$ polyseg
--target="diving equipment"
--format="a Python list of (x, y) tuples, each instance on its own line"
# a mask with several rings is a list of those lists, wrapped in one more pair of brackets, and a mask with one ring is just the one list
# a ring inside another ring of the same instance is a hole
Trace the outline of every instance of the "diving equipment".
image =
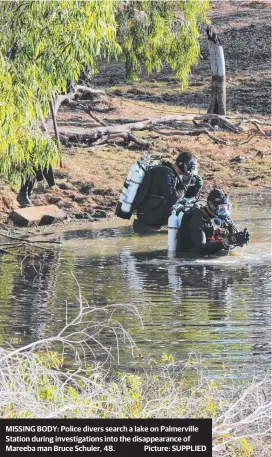
[[(180, 224), (179, 218), (176, 211), (175, 207), (173, 207), (172, 212), (168, 219), (168, 250), (171, 252), (176, 251), (177, 239), (177, 234)], [(181, 214), (183, 215), (182, 211)]]
[(149, 167), (149, 162), (150, 156), (143, 156), (137, 163), (131, 166), (129, 173), (127, 177), (126, 181), (128, 181), (128, 186), (125, 193), (123, 195), (123, 199), (121, 209), (124, 213), (130, 213), (136, 195), (139, 187), (142, 182), (146, 172), (148, 165)]
[(226, 238), (225, 237), (222, 241), (224, 247), (227, 248), (231, 246), (231, 245), (236, 246), (243, 246), (249, 242), (250, 236), (248, 231), (246, 228), (242, 231), (237, 232), (233, 233), (229, 233)]
[(177, 245), (177, 236), (181, 223), (184, 213), (194, 205), (196, 201), (194, 197), (189, 199), (183, 198), (180, 202), (173, 206), (171, 214), (168, 219), (168, 252), (175, 252)]

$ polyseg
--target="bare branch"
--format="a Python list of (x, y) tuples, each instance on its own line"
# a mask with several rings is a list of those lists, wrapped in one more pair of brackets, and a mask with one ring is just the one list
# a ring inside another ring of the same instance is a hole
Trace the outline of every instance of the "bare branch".
[(68, 93), (63, 95), (57, 95), (54, 99), (54, 111), (55, 117), (61, 105), (64, 101), (68, 101), (73, 99), (79, 90), (80, 91), (81, 91), (89, 93), (95, 96), (105, 96), (105, 98), (107, 98), (106, 94), (104, 90), (90, 88), (90, 87), (79, 85), (73, 86), (73, 90)]
[(92, 118), (97, 121), (100, 125), (104, 126), (108, 126), (107, 125), (103, 120), (101, 120), (94, 115), (91, 111), (88, 111), (88, 113), (90, 116)]

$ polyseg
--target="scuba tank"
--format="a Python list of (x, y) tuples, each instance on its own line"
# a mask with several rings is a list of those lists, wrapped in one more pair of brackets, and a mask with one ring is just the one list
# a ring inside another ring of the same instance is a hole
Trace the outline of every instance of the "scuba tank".
[(132, 168), (136, 166), (134, 164), (130, 169), (128, 174), (124, 182), (123, 188), (119, 199), (119, 203), (121, 203), (121, 206), (123, 202), (125, 197), (126, 197), (127, 192), (130, 181), (133, 172)]
[(125, 213), (131, 213), (131, 209), (137, 192), (139, 187), (142, 182), (146, 172), (146, 168), (145, 157), (142, 157), (140, 161), (135, 164), (131, 166), (128, 177), (130, 177), (129, 183), (121, 205), (121, 211)]
[(128, 189), (131, 177), (133, 173), (134, 168), (138, 166), (139, 165), (135, 164), (133, 165), (132, 165), (126, 178), (124, 182), (122, 191), (120, 195), (119, 201), (118, 201), (115, 212), (115, 215), (124, 219), (130, 219), (131, 215), (131, 212), (123, 212), (121, 208), (122, 208), (122, 205), (127, 194)]
[(195, 197), (190, 198), (185, 198), (176, 204), (172, 208), (172, 212), (168, 219), (168, 252), (175, 252), (177, 245), (177, 235), (185, 212), (192, 207), (193, 207), (196, 201)]
[(177, 241), (177, 233), (180, 226), (181, 221), (183, 214), (182, 210), (177, 216), (177, 211), (175, 205), (172, 210), (172, 212), (168, 219), (168, 251), (171, 252), (176, 251)]
[(179, 222), (177, 214), (175, 209), (173, 209), (171, 214), (168, 219), (168, 251), (173, 252), (171, 251), (176, 251), (177, 239), (177, 234), (179, 226)]

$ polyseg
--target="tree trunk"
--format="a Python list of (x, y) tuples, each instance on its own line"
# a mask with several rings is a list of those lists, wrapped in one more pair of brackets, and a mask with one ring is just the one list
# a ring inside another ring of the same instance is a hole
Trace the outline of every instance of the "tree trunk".
[(217, 114), (225, 116), (226, 114), (226, 90), (225, 67), (225, 62), (223, 48), (220, 43), (220, 41), (216, 34), (217, 33), (212, 32), (212, 28), (208, 26), (206, 30), (207, 30), (208, 41), (208, 45), (210, 56), (211, 67), (212, 75), (211, 98), (208, 110), (208, 114)]
[[(57, 124), (56, 117), (53, 104), (53, 102), (51, 99), (50, 104), (50, 109), (53, 122), (54, 131), (55, 135), (55, 139), (59, 150), (61, 149), (61, 145), (59, 135)], [(60, 166), (62, 169), (63, 164), (62, 157), (60, 157)]]

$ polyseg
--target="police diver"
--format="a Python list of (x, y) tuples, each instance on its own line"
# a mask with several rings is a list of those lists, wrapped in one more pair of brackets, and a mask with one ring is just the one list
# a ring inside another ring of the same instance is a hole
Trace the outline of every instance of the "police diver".
[(203, 185), (203, 180), (198, 174), (198, 164), (196, 159), (192, 153), (188, 151), (183, 151), (177, 157), (174, 164), (164, 161), (157, 165), (152, 166), (146, 174), (138, 191), (134, 202), (132, 206), (137, 212), (137, 218), (140, 223), (150, 227), (158, 228), (167, 224), (169, 215), (170, 215), (172, 206), (183, 198), (196, 199)]
[(230, 216), (231, 212), (231, 205), (227, 196), (223, 190), (216, 188), (209, 193), (207, 200), (207, 204), (202, 207), (195, 206), (187, 211), (182, 218), (180, 227), (178, 231), (177, 240), (177, 252), (190, 252), (202, 255), (210, 254), (214, 254), (220, 251), (227, 252), (236, 246), (243, 246), (249, 242), (249, 233), (246, 228), (242, 231), (238, 231), (234, 225)]

